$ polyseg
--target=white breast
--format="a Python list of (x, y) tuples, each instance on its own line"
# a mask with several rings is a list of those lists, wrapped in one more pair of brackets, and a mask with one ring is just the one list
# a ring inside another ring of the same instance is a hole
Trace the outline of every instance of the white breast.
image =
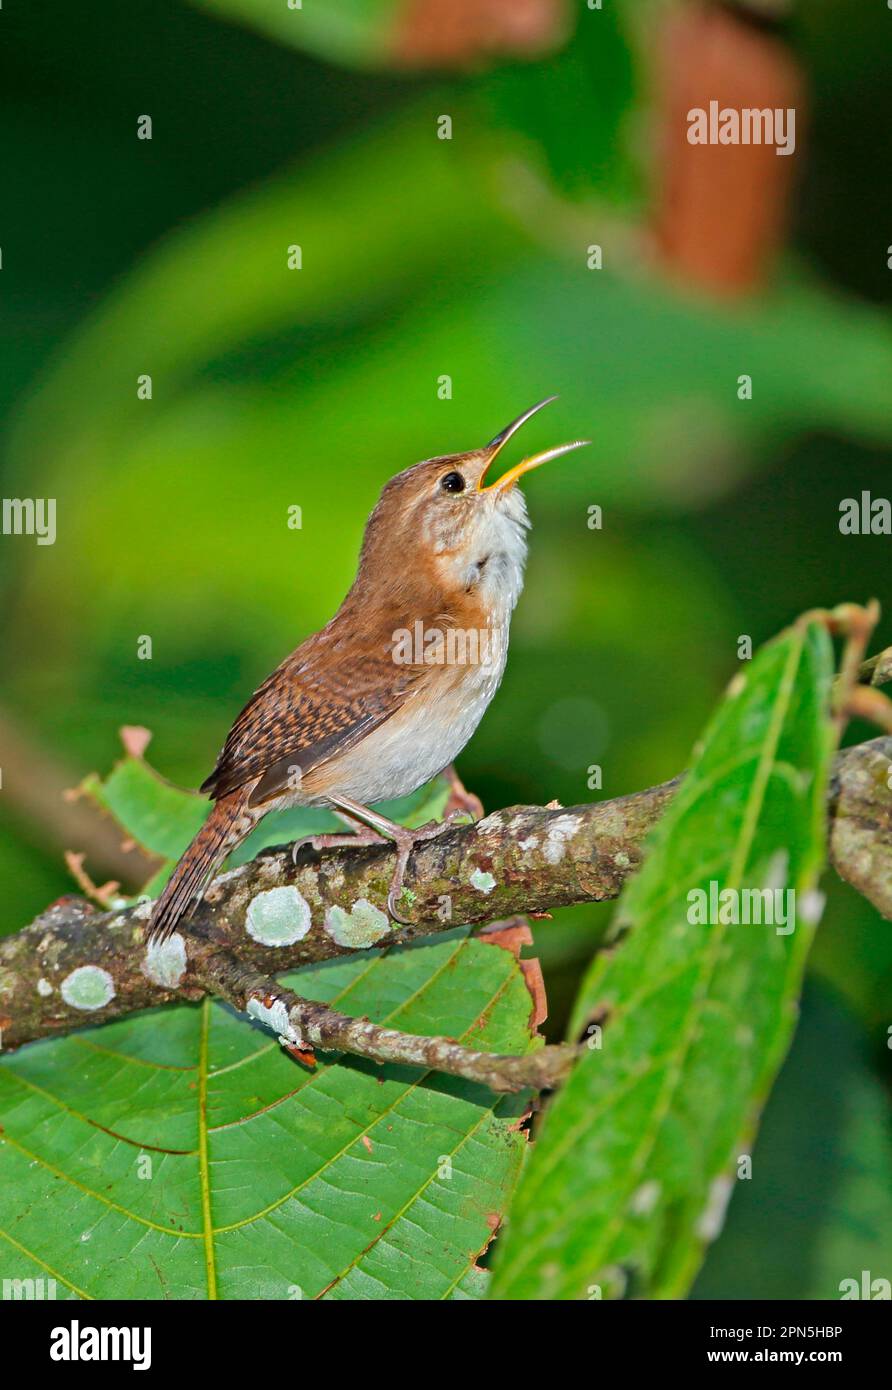
[[(366, 805), (407, 795), (435, 776), (458, 756), (476, 729), (502, 678), (507, 652), (507, 625), (497, 658), (490, 666), (468, 666), (455, 680), (442, 682), (447, 687), (435, 698), (420, 691), (411, 696), (399, 712), (337, 760), (336, 773), (327, 789)], [(329, 770), (335, 774), (333, 761)]]

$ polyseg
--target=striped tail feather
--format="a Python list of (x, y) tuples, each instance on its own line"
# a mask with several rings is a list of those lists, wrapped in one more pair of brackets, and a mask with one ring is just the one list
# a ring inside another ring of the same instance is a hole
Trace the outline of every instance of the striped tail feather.
[(217, 801), (207, 819), (184, 853), (154, 906), (148, 929), (147, 940), (149, 944), (161, 943), (171, 936), (184, 916), (190, 915), (201, 899), (219, 865), (252, 829), (260, 815), (245, 808), (249, 791), (242, 789)]

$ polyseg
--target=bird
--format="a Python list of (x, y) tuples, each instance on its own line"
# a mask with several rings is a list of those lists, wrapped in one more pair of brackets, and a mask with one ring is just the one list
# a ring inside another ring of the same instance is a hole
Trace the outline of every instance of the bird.
[(409, 830), (374, 810), (375, 804), (410, 794), (453, 763), (472, 736), (499, 685), (505, 667), (510, 619), (522, 589), (529, 517), (518, 480), (532, 470), (591, 441), (576, 440), (534, 453), (491, 482), (490, 469), (509, 439), (556, 396), (550, 396), (523, 412), (481, 449), (429, 458), (398, 473), (386, 485), (366, 524), (356, 578), (332, 620), (301, 643), (260, 685), (234, 722), (212, 772), (199, 789), (214, 799), (210, 814), (182, 856), (152, 910), (146, 935), (150, 944), (161, 944), (187, 923), (220, 865), (268, 812), (294, 806), (329, 808), (355, 833), (309, 837), (316, 851), (345, 845), (393, 843), (397, 852), (386, 903), (393, 920), (407, 924), (403, 878), (413, 846), (445, 831), (453, 817)]

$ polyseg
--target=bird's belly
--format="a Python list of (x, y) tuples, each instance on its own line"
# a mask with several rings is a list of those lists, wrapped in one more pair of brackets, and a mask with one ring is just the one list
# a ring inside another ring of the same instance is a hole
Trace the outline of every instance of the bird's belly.
[(504, 663), (495, 667), (470, 667), (460, 680), (449, 680), (413, 695), (402, 709), (353, 748), (334, 758), (305, 779), (304, 791), (321, 803), (333, 796), (343, 796), (366, 805), (407, 795), (432, 778), (456, 758), (473, 734), (499, 684)]

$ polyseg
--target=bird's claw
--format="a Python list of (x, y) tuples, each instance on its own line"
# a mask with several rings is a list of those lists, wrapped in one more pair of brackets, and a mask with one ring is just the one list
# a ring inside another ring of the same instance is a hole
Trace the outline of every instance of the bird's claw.
[(403, 887), (401, 883), (397, 892), (395, 892), (392, 886), (388, 893), (387, 902), (387, 909), (389, 917), (399, 924), (405, 926), (409, 926), (413, 924), (411, 918), (404, 916), (396, 905), (403, 894)]
[(308, 845), (312, 846), (313, 836), (304, 836), (301, 839), (294, 841), (291, 847), (291, 853), (292, 863), (296, 865), (299, 852)]
[(461, 810), (456, 810), (447, 814), (442, 821), (431, 821), (412, 830), (407, 831), (396, 840), (397, 858), (387, 898), (388, 912), (392, 919), (404, 926), (414, 925), (412, 919), (403, 915), (398, 905), (405, 892), (409, 891), (404, 888), (403, 879), (410, 855), (419, 843), (436, 838), (450, 828), (456, 819), (467, 814)]

